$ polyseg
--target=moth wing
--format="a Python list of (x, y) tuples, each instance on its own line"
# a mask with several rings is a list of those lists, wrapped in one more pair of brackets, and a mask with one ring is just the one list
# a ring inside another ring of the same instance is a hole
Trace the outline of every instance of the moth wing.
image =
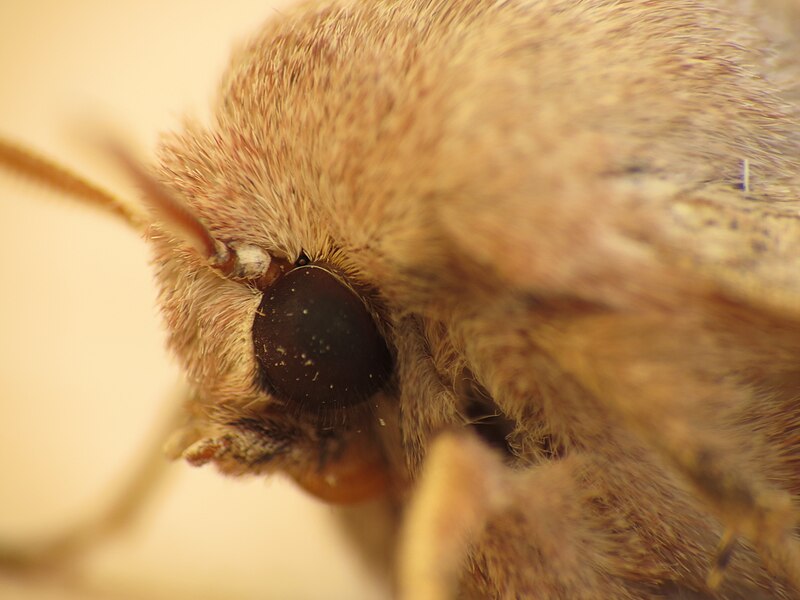
[(577, 297), (584, 301), (620, 309), (642, 309), (679, 304), (702, 295), (713, 294), (795, 319), (800, 317), (800, 183), (793, 200), (772, 201), (755, 197), (743, 191), (719, 186), (687, 191), (664, 181), (610, 181), (606, 191), (580, 193), (576, 199), (553, 206), (513, 195), (480, 205), (476, 202), (445, 204), (440, 209), (440, 221), (456, 251), (499, 277), (508, 289), (541, 297)]
[[(601, 411), (626, 426), (667, 459), (728, 529), (751, 540), (766, 563), (800, 586), (800, 546), (790, 535), (798, 519), (790, 499), (800, 488), (795, 472), (800, 450), (791, 433), (796, 427), (797, 369), (800, 357), (800, 280), (796, 264), (800, 251), (800, 202), (756, 199), (745, 191), (719, 187), (688, 191), (660, 181), (613, 182), (610, 194), (579, 194), (567, 211), (523, 202), (511, 195), (482, 207), (454, 210), (454, 205), (443, 206), (443, 225), (460, 255), (469, 255), (501, 282), (500, 291), (533, 303), (525, 322), (510, 322), (512, 330), (529, 329), (532, 341), (588, 392), (583, 400), (588, 415)], [(556, 412), (583, 410), (568, 402), (553, 405)], [(542, 317), (534, 315), (541, 301), (548, 309)], [(530, 385), (535, 386), (536, 370), (531, 362)], [(577, 415), (557, 416), (567, 422)]]
[(721, 294), (754, 307), (774, 310), (792, 317), (800, 316), (800, 279), (796, 263), (800, 255), (800, 184), (797, 185), (793, 200), (776, 202), (764, 201), (730, 189), (713, 189), (678, 196), (667, 205), (661, 227), (654, 230), (653, 242), (662, 258), (682, 267), (718, 290)]

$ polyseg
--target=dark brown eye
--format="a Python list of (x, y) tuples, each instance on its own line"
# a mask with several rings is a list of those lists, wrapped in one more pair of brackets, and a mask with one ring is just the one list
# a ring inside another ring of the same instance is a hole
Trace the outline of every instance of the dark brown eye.
[(260, 366), (262, 383), (268, 391), (302, 409), (323, 410), (356, 405), (378, 391), (386, 382), (390, 374), (392, 360), (385, 341), (368, 309), (358, 294), (334, 273), (318, 265), (308, 264), (293, 269), (276, 281), (265, 291), (253, 324), (253, 337), (255, 354)]

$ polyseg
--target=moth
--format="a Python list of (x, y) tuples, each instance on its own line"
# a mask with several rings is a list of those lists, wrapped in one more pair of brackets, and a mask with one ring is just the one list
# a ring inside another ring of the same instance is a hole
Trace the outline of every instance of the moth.
[[(209, 123), (188, 123), (162, 139), (151, 171), (119, 152), (119, 161), (143, 189), (142, 205), (131, 212), (109, 197), (102, 202), (148, 234), (169, 342), (190, 382), (184, 422), (169, 443), (172, 455), (234, 475), (284, 473), (324, 501), (355, 504), (378, 497), (393, 508), (398, 525), (396, 591), (405, 598), (792, 598), (800, 596), (800, 556), (796, 534), (799, 300), (796, 270), (800, 151), (796, 49), (796, 3), (600, 1), (327, 1), (307, 3), (273, 16), (231, 61)], [(20, 171), (25, 153), (5, 146), (5, 162)]]

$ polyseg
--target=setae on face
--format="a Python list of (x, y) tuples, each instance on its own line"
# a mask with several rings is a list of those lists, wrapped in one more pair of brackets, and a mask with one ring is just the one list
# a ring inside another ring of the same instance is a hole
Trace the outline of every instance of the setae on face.
[[(538, 3), (321, 3), (280, 11), (232, 60), (211, 119), (172, 124), (157, 153), (155, 175), (133, 171), (145, 190), (148, 232), (169, 345), (191, 384), (184, 421), (169, 442), (169, 454), (234, 475), (285, 473), (311, 493), (335, 503), (384, 498), (384, 517), (398, 516), (400, 541), (382, 540), (385, 552), (397, 548), (397, 585), (403, 597), (495, 596), (596, 597), (792, 597), (800, 582), (793, 499), (800, 489), (795, 473), (799, 288), (791, 266), (800, 246), (796, 220), (800, 139), (794, 115), (797, 90), (779, 90), (795, 67), (761, 51), (782, 23), (745, 16), (746, 3), (722, 1), (678, 4), (551, 1)], [(348, 512), (354, 531), (376, 533), (380, 517), (357, 507)], [(57, 370), (62, 356), (47, 344), (38, 343)], [(84, 338), (60, 327), (54, 330), (71, 341)], [(65, 272), (46, 264), (39, 273)]]
[[(181, 372), (166, 349), (162, 320), (157, 308), (150, 249), (131, 229), (103, 214), (0, 171), (0, 240), (6, 259), (1, 259), (0, 339), (0, 539), (46, 538), (71, 526), (79, 518), (102, 509), (148, 447), (165, 443), (155, 437), (169, 407), (165, 406)], [(177, 126), (184, 114), (205, 115), (233, 47), (276, 11), (279, 4), (259, 1), (229, 3), (224, 9), (211, 2), (141, 2), (110, 5), (86, 0), (67, 4), (46, 1), (0, 5), (0, 80), (11, 83), (0, 90), (0, 130), (3, 136), (24, 141), (130, 200), (139, 193), (84, 141), (83, 125), (110, 124), (148, 150), (155, 145), (157, 134)], [(101, 589), (112, 599), (127, 594), (140, 598), (317, 597), (323, 592), (378, 598), (382, 587), (353, 554), (352, 544), (342, 534), (328, 506), (318, 502), (283, 477), (230, 480), (213, 471), (171, 463), (169, 479), (131, 529), (77, 564), (90, 589)], [(68, 591), (60, 580), (33, 582), (0, 573), (0, 596), (36, 600), (43, 596), (85, 598), (89, 590)], [(221, 556), (218, 548), (238, 548)], [(309, 578), (310, 563), (318, 566)]]

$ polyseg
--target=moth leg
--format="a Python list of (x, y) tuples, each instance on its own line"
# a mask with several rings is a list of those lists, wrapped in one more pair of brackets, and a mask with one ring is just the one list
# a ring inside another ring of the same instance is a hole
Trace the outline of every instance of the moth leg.
[(725, 567), (735, 549), (736, 538), (741, 535), (753, 543), (769, 568), (786, 576), (796, 588), (800, 590), (800, 546), (794, 536), (794, 529), (797, 524), (797, 515), (788, 492), (778, 489), (750, 474), (744, 461), (730, 460), (736, 452), (719, 446), (713, 439), (696, 439), (689, 443), (682, 442), (682, 436), (676, 434), (670, 441), (654, 444), (671, 459), (700, 493), (717, 511), (728, 528), (721, 539), (715, 560), (707, 578), (712, 587), (721, 583)]
[(91, 516), (85, 521), (74, 524), (64, 533), (47, 540), (39, 540), (21, 544), (7, 545), (0, 541), (0, 568), (18, 572), (50, 570), (62, 566), (128, 527), (141, 511), (164, 480), (169, 462), (162, 447), (163, 442), (179, 425), (182, 412), (182, 401), (187, 395), (187, 390), (181, 387), (169, 401), (171, 413), (157, 429), (138, 465), (132, 468), (130, 476), (116, 492), (104, 511)]
[[(736, 424), (738, 411), (755, 401), (750, 390), (735, 382), (729, 362), (734, 354), (717, 340), (702, 320), (663, 319), (658, 316), (606, 315), (582, 319), (576, 324), (559, 329), (558, 334), (546, 338), (547, 349), (554, 358), (591, 393), (587, 395), (605, 411), (619, 418), (666, 458), (716, 513), (733, 535), (739, 534), (754, 544), (768, 568), (784, 575), (800, 590), (800, 545), (793, 534), (798, 519), (790, 494), (769, 481), (766, 468), (753, 449), (751, 428)], [(724, 543), (720, 548), (719, 563), (730, 550)]]
[(398, 577), (400, 599), (446, 600), (453, 598), (569, 598), (591, 600), (598, 598), (665, 598), (671, 589), (692, 593), (675, 583), (673, 566), (649, 560), (635, 522), (605, 503), (615, 486), (614, 477), (608, 481), (603, 462), (580, 453), (525, 469), (512, 468), (502, 462), (501, 455), (471, 433), (442, 433), (430, 446), (414, 495), (409, 503), (400, 538)]
[(732, 529), (727, 529), (722, 536), (717, 551), (714, 563), (707, 577), (707, 583), (710, 589), (717, 590), (721, 585), (725, 575), (726, 570), (734, 552), (738, 540), (737, 536)]
[(445, 600), (455, 597), (457, 586), (471, 542), (482, 530), (488, 518), (507, 504), (508, 497), (503, 465), (499, 455), (474, 436), (464, 433), (444, 432), (437, 437), (428, 454), (415, 494), (411, 500), (401, 533), (399, 555), (399, 597), (404, 600)]

